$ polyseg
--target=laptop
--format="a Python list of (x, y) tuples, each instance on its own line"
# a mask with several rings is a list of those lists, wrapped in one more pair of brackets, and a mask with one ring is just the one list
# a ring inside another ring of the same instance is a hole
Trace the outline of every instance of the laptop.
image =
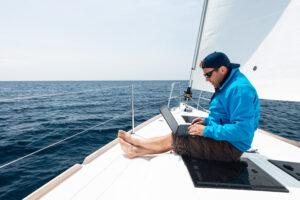
[(179, 136), (187, 136), (189, 135), (188, 130), (188, 126), (189, 128), (190, 124), (186, 124), (178, 125), (178, 124), (175, 118), (166, 105), (165, 105), (160, 108), (160, 112), (163, 116), (169, 126), (172, 131), (173, 134)]

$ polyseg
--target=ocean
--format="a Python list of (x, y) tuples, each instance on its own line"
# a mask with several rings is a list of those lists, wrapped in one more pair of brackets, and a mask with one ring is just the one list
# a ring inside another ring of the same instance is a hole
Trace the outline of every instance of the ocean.
[[(0, 199), (22, 199), (76, 163), (82, 163), (85, 157), (116, 138), (118, 129), (122, 129), (127, 131), (131, 129), (131, 93), (133, 84), (135, 115), (135, 126), (158, 114), (161, 106), (168, 103), (172, 82), (179, 82), (182, 90), (179, 90), (179, 84), (175, 84), (173, 96), (178, 96), (180, 91), (186, 90), (189, 81), (46, 81), (20, 82), (0, 82), (0, 165), (2, 165), (69, 137), (77, 133), (79, 134), (58, 144), (4, 167), (0, 169)], [(260, 128), (289, 139), (300, 141), (300, 122), (300, 102), (295, 102), (260, 100), (261, 110)], [(199, 93), (194, 91), (193, 97), (196, 101), (191, 101), (190, 105), (195, 106)], [(177, 97), (171, 100), (170, 107), (177, 106), (179, 102)], [(201, 100), (201, 105), (208, 110), (209, 103)], [(204, 93), (208, 99), (212, 94)], [(11, 99), (7, 101), (1, 101), (1, 99)]]

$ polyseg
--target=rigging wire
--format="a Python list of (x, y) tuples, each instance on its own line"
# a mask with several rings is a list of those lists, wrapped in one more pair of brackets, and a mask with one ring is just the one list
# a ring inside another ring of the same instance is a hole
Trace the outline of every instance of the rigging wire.
[(87, 90), (78, 91), (70, 92), (63, 92), (51, 94), (47, 94), (34, 96), (23, 97), (19, 97), (4, 99), (0, 99), (0, 102), (5, 102), (19, 100), (31, 99), (45, 97), (49, 97), (61, 95), (70, 94), (74, 94), (87, 92), (98, 91), (111, 89), (120, 88), (130, 87), (132, 85), (127, 85), (125, 86), (113, 87), (103, 88)]
[[(125, 86), (112, 87), (102, 88), (94, 89), (78, 91), (70, 92), (63, 92), (51, 94), (46, 94), (33, 96), (21, 97), (17, 97), (4, 99), (0, 99), (0, 102), (5, 102), (21, 100), (33, 99), (36, 98), (49, 97), (61, 95), (71, 94), (75, 94), (89, 92), (99, 91), (104, 90), (113, 89), (117, 89), (122, 88), (131, 87), (131, 85), (127, 85)], [(132, 84), (135, 86), (145, 86), (159, 84), (161, 83), (150, 83), (148, 84)]]
[(122, 114), (112, 118), (104, 122), (102, 122), (85, 130), (72, 135), (59, 141), (58, 141), (47, 146), (35, 151), (24, 156), (12, 161), (0, 166), (0, 169), (4, 167), (12, 164), (23, 159), (35, 154), (51, 147), (61, 143), (72, 138), (76, 136), (84, 133), (95, 128), (108, 122), (120, 117), (121, 116), (131, 112), (132, 111), (128, 111)]
[[(121, 114), (110, 119), (100, 123), (85, 130), (74, 134), (68, 137), (58, 141), (40, 149), (26, 155), (9, 162), (0, 166), (0, 169), (4, 167), (8, 166), (14, 163), (24, 159), (35, 154), (51, 147), (61, 143), (74, 137), (81, 134), (86, 133), (86, 132), (95, 128), (101, 125), (103, 125), (115, 119), (120, 118), (120, 117), (125, 115), (131, 112), (131, 110), (126, 112), (125, 112)], [(144, 108), (146, 107), (144, 106), (151, 106), (159, 103), (166, 102), (166, 100), (162, 100), (164, 101), (159, 101), (151, 104), (145, 105), (139, 108), (138, 108), (134, 110), (138, 110)]]

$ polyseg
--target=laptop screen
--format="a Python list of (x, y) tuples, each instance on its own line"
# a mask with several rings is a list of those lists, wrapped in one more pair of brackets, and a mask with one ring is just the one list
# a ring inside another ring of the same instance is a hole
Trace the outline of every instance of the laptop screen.
[(161, 107), (160, 110), (161, 113), (167, 122), (173, 133), (176, 133), (177, 127), (178, 129), (178, 124), (171, 112), (169, 110), (167, 106), (165, 105)]

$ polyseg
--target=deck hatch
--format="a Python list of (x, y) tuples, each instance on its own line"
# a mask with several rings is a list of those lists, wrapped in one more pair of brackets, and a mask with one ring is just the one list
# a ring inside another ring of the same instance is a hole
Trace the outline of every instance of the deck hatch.
[(201, 160), (193, 158), (186, 156), (182, 156), (184, 162), (187, 167), (195, 187), (221, 188), (234, 189), (256, 190), (263, 191), (285, 192), (289, 192), (286, 188), (265, 172), (250, 160), (246, 158), (242, 158), (241, 161), (235, 162), (227, 162), (215, 161)]
[(292, 162), (281, 161), (275, 160), (269, 160), (269, 162), (270, 162), (279, 168), (287, 173), (292, 176), (299, 181), (300, 181), (300, 163)]

